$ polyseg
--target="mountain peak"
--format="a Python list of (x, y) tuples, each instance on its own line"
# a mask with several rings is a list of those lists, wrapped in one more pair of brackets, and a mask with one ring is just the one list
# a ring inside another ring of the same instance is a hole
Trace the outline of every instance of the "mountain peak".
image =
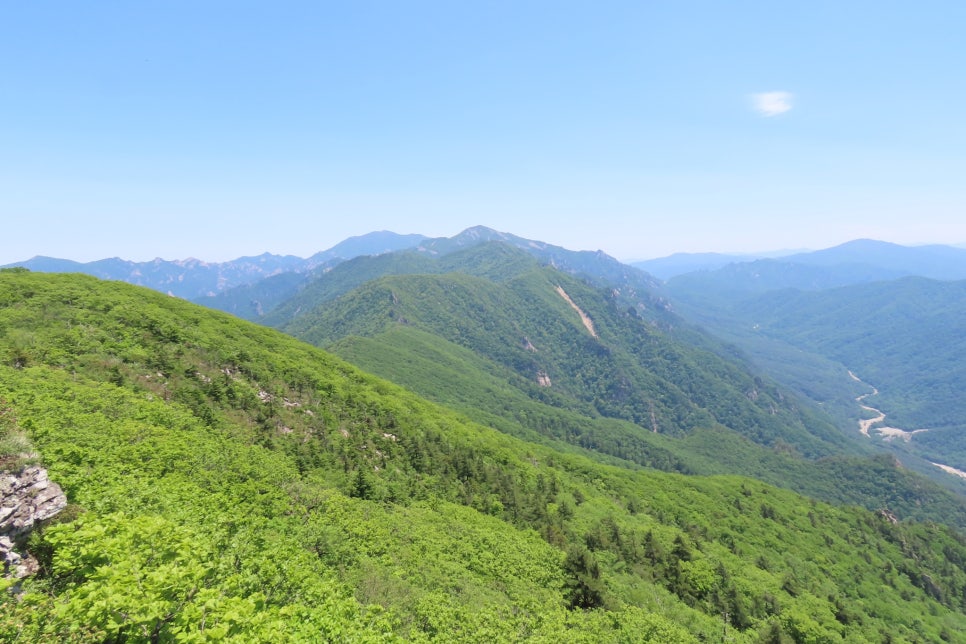
[(507, 233), (500, 232), (482, 225), (478, 225), (466, 229), (455, 236), (452, 239), (456, 241), (463, 239), (470, 239), (475, 241), (480, 240), (490, 240), (497, 239), (504, 240), (510, 237)]

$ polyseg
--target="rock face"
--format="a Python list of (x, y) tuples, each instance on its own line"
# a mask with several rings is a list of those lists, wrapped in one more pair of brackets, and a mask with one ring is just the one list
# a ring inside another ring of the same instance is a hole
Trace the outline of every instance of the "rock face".
[(17, 544), (23, 541), (35, 525), (54, 516), (66, 507), (67, 499), (59, 485), (49, 480), (46, 469), (38, 466), (29, 466), (18, 473), (4, 472), (0, 473), (0, 562), (2, 562), (4, 575), (21, 578), (36, 571), (36, 562), (30, 557), (24, 557), (15, 550)]

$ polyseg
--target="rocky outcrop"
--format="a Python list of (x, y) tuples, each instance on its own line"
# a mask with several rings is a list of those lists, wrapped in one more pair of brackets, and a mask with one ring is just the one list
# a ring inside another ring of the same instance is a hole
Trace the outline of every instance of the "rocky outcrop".
[(4, 575), (20, 578), (35, 572), (37, 563), (30, 557), (25, 557), (16, 551), (17, 546), (22, 543), (37, 524), (53, 517), (66, 507), (67, 499), (59, 485), (49, 480), (46, 469), (38, 466), (29, 466), (17, 473), (9, 472), (0, 472), (0, 562), (2, 562)]

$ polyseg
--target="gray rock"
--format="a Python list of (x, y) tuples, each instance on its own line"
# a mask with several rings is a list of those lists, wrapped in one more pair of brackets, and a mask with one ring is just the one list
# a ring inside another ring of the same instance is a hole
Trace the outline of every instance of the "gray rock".
[(67, 499), (59, 485), (49, 480), (46, 469), (38, 466), (30, 466), (17, 473), (5, 472), (0, 475), (0, 562), (2, 562), (4, 576), (21, 578), (36, 571), (38, 563), (31, 557), (24, 557), (16, 551), (36, 525), (53, 517), (66, 507)]

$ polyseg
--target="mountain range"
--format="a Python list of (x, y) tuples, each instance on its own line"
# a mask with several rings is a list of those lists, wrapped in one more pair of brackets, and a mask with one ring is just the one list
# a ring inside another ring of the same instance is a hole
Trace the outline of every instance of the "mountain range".
[(275, 275), (298, 275), (317, 270), (355, 256), (378, 254), (415, 246), (425, 238), (420, 235), (400, 235), (385, 230), (347, 239), (333, 247), (305, 259), (289, 255), (283, 256), (266, 253), (253, 257), (243, 257), (225, 262), (207, 262), (191, 258), (184, 260), (164, 260), (160, 258), (146, 262), (136, 262), (115, 258), (83, 263), (62, 259), (39, 256), (20, 262), (12, 263), (0, 268), (21, 267), (40, 272), (83, 273), (103, 279), (125, 281), (187, 299), (211, 297), (228, 289), (251, 284)]
[[(143, 288), (79, 275), (48, 275), (7, 269), (0, 273), (0, 438), (27, 440), (71, 503), (66, 511), (28, 541), (39, 571), (25, 580), (3, 582), (0, 638), (9, 641), (159, 641), (229, 639), (252, 641), (371, 641), (702, 642), (725, 636), (732, 641), (951, 641), (966, 628), (966, 540), (955, 530), (934, 522), (898, 521), (891, 512), (830, 505), (744, 477), (688, 477), (614, 463), (510, 436), (430, 402), (279, 332)], [(569, 331), (588, 332), (579, 318)]]
[(819, 290), (853, 284), (896, 279), (908, 276), (918, 276), (941, 280), (966, 280), (966, 249), (940, 245), (909, 247), (873, 240), (856, 240), (832, 248), (774, 258), (758, 259), (706, 265), (704, 269), (670, 274), (667, 285), (680, 295), (692, 290), (705, 292), (717, 291), (722, 298), (732, 298), (744, 292), (762, 292), (784, 288), (795, 288), (803, 290)]
[[(577, 252), (477, 226), (449, 239), (374, 232), (284, 267), (266, 259), (263, 277), (196, 298), (209, 309), (133, 286), (76, 275), (43, 275), (18, 268), (0, 271), (0, 447), (29, 440), (73, 504), (61, 522), (34, 537), (42, 572), (24, 585), (31, 602), (6, 603), (0, 633), (91, 641), (214, 637), (371, 639), (591, 641), (712, 641), (724, 632), (732, 641), (950, 641), (966, 628), (966, 483), (935, 466), (960, 467), (962, 447), (959, 403), (962, 282), (951, 281), (959, 255), (944, 247), (908, 252), (877, 243), (857, 242), (837, 249), (676, 276), (665, 282), (599, 252)], [(179, 283), (200, 284), (226, 265), (185, 264)], [(752, 265), (775, 261), (785, 266), (754, 279)], [(888, 276), (887, 271), (931, 271), (933, 278)], [(928, 432), (884, 431), (922, 421)]]

